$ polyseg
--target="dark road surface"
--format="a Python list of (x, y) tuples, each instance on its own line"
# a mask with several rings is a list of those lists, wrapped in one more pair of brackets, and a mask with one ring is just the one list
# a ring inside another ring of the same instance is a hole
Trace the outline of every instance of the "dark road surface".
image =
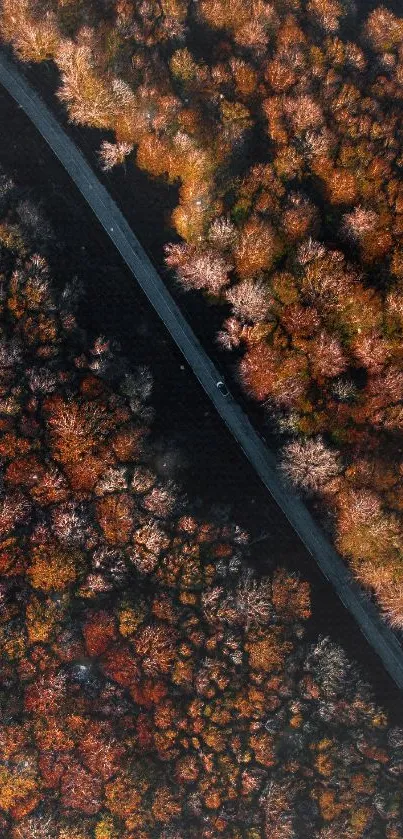
[(356, 584), (342, 560), (300, 499), (294, 495), (282, 481), (277, 471), (275, 457), (256, 432), (245, 414), (226, 388), (216, 386), (223, 378), (205, 352), (127, 222), (78, 149), (7, 56), (0, 49), (0, 82), (25, 112), (51, 148), (86, 200), (161, 319), (221, 417), (249, 460), (253, 467), (328, 580), (344, 605), (355, 619), (365, 637), (398, 687), (403, 691), (403, 651), (395, 635), (382, 621), (375, 606)]

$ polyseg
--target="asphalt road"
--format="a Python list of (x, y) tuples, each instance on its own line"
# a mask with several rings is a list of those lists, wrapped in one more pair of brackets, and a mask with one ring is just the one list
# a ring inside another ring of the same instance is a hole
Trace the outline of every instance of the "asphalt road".
[(395, 635), (381, 619), (375, 606), (354, 581), (344, 563), (300, 499), (294, 495), (282, 481), (277, 470), (275, 457), (253, 428), (249, 420), (231, 394), (225, 395), (217, 388), (217, 383), (222, 380), (222, 376), (203, 349), (126, 220), (83, 156), (48, 109), (4, 52), (0, 51), (0, 82), (31, 120), (60, 161), (97, 217), (166, 327), (213, 404), (263, 482), (316, 562), (322, 572), (332, 585), (340, 599), (356, 621), (360, 629), (398, 687), (403, 691), (403, 651)]

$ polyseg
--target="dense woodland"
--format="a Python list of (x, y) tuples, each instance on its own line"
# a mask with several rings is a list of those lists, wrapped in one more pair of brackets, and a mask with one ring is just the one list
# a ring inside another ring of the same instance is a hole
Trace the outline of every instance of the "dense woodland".
[(0, 343), (0, 451), (3, 467), (0, 501), (0, 834), (7, 839), (282, 839), (321, 839), (400, 839), (403, 834), (403, 729), (392, 726), (342, 649), (324, 637), (309, 645), (303, 638), (310, 611), (309, 585), (281, 568), (262, 578), (252, 574), (244, 560), (249, 536), (234, 523), (201, 519), (178, 486), (155, 476), (148, 434), (153, 422), (151, 372), (145, 368), (131, 370), (103, 336), (90, 345), (74, 314), (79, 295), (74, 281), (64, 287), (53, 279), (43, 253), (52, 248), (52, 230), (30, 200), (21, 200), (11, 179), (0, 173), (1, 338)]
[(178, 186), (178, 202), (170, 218), (177, 239), (167, 246), (166, 262), (183, 288), (203, 291), (211, 303), (223, 306), (223, 323), (216, 340), (233, 354), (246, 393), (263, 404), (282, 435), (283, 472), (300, 491), (317, 499), (330, 519), (335, 541), (360, 583), (375, 594), (385, 616), (394, 627), (403, 628), (402, 487), (403, 188), (402, 183), (403, 19), (381, 5), (364, 16), (347, 0), (183, 0), (1, 0), (1, 35), (26, 62), (55, 61), (60, 73), (59, 95), (74, 122), (109, 131), (100, 148), (100, 164), (107, 170), (133, 156), (137, 166)]
[(307, 645), (303, 630), (310, 615), (309, 586), (280, 567), (270, 576), (254, 576), (244, 560), (249, 536), (234, 523), (200, 519), (179, 487), (157, 478), (152, 468), (152, 374), (145, 367), (132, 371), (102, 336), (91, 345), (73, 316), (79, 293), (73, 281), (64, 288), (53, 280), (46, 260), (34, 244), (52, 248), (52, 230), (31, 201), (21, 199), (10, 178), (0, 174), (1, 341), (0, 346), (0, 452), (3, 468), (0, 502), (0, 830), (5, 839), (211, 839), (289, 839), (293, 837), (399, 839), (403, 834), (403, 729), (392, 726), (342, 649), (324, 637)]

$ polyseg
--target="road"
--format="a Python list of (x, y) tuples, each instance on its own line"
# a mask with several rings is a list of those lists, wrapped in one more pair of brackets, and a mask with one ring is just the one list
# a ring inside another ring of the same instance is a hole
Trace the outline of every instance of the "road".
[(4, 52), (0, 51), (0, 82), (31, 120), (70, 176), (102, 225), (171, 335), (211, 401), (264, 484), (281, 509), (348, 611), (354, 618), (363, 634), (398, 687), (403, 691), (403, 651), (395, 635), (381, 619), (375, 606), (353, 580), (346, 566), (322, 530), (314, 520), (304, 504), (282, 481), (277, 469), (275, 456), (257, 434), (246, 415), (230, 393), (226, 396), (216, 387), (222, 376), (205, 352), (126, 220), (81, 153), (45, 105)]

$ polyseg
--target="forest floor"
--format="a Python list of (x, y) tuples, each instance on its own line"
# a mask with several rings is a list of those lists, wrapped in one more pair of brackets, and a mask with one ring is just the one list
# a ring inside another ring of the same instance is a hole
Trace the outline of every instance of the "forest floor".
[[(315, 567), (313, 561), (276, 505), (269, 496), (216, 414), (160, 322), (77, 190), (35, 129), (7, 95), (0, 91), (0, 163), (34, 202), (41, 204), (44, 215), (50, 220), (55, 233), (56, 247), (50, 249), (49, 260), (61, 284), (76, 274), (84, 285), (84, 297), (78, 314), (80, 323), (93, 337), (101, 334), (118, 341), (131, 366), (146, 364), (151, 368), (155, 382), (153, 403), (156, 413), (152, 435), (155, 446), (155, 469), (162, 476), (178, 481), (192, 500), (197, 499), (201, 513), (207, 515), (216, 506), (227, 510), (231, 518), (250, 533), (249, 562), (262, 572), (280, 564), (298, 572), (311, 583), (313, 616), (308, 625), (308, 636), (314, 640), (318, 634), (327, 635), (342, 645), (350, 657), (357, 660), (366, 679), (372, 683), (377, 700), (398, 720), (401, 697), (347, 612)], [(172, 190), (150, 179), (131, 164), (129, 168), (101, 178), (158, 267), (162, 269), (162, 249), (166, 236), (166, 218), (175, 199)], [(53, 71), (45, 66), (27, 74), (88, 159), (100, 175), (95, 150), (99, 145), (100, 133), (69, 126), (62, 108), (54, 97), (55, 77)], [(176, 292), (182, 309), (210, 355), (223, 367), (222, 356), (213, 342), (218, 317), (212, 310), (206, 319), (206, 303), (196, 295), (184, 297)]]

